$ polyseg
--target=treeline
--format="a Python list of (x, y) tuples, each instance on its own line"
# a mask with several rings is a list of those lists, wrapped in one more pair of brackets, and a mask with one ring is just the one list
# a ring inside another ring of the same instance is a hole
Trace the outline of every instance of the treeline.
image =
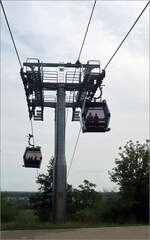
[(2, 201), (4, 201), (10, 203), (12, 205), (13, 202), (14, 204), (15, 205), (17, 209), (29, 209), (30, 207), (30, 198), (31, 196), (36, 194), (38, 192), (27, 192), (11, 191), (2, 191), (1, 195)]
[[(95, 190), (96, 186), (95, 184), (91, 183), (87, 180), (84, 180), (83, 184), (79, 185), (77, 189), (73, 188), (71, 185), (67, 185), (67, 215), (69, 220), (72, 220), (86, 222), (100, 222), (100, 221), (124, 223), (129, 222), (149, 222), (149, 155), (150, 151), (149, 146), (149, 141), (141, 145), (138, 141), (134, 144), (132, 141), (128, 141), (126, 145), (123, 148), (119, 147), (119, 158), (115, 159), (116, 167), (112, 169), (112, 172), (109, 172), (110, 179), (120, 186), (120, 191), (117, 193), (112, 192), (108, 193), (103, 197)], [(47, 169), (47, 174), (40, 174), (37, 179), (37, 183), (40, 185), (39, 190), (40, 191), (38, 195), (30, 199), (33, 208), (37, 216), (43, 221), (52, 220), (52, 198), (53, 176), (54, 157), (51, 159)]]
[(29, 191), (2, 191), (3, 194), (7, 194), (7, 196), (11, 198), (11, 197), (14, 198), (29, 197), (34, 194), (38, 193), (37, 192)]
[[(69, 185), (68, 184), (67, 191), (67, 220), (69, 221), (87, 223), (116, 223), (120, 224), (129, 223), (148, 223), (149, 219), (149, 209), (148, 198), (141, 202), (134, 200), (132, 200), (127, 197), (123, 196), (121, 192), (107, 192), (103, 194), (96, 191), (95, 190), (96, 185), (92, 183), (91, 184), (88, 180), (84, 180), (83, 184), (76, 189)], [(39, 220), (47, 222), (48, 221), (53, 221), (52, 208), (52, 199), (50, 196), (48, 197), (42, 193), (38, 193), (30, 198), (31, 205), (34, 210), (35, 214), (37, 215)]]
[[(67, 187), (67, 220), (69, 221), (87, 223), (148, 223), (149, 221), (149, 147), (149, 143), (147, 140), (143, 145), (136, 141), (135, 145), (131, 140), (123, 148), (119, 148), (119, 158), (115, 159), (116, 165), (109, 174), (111, 180), (119, 185), (120, 191), (116, 192), (100, 193), (96, 191), (96, 184), (92, 183), (85, 179), (82, 184), (75, 188), (68, 184)], [(39, 184), (39, 192), (31, 196), (30, 197), (30, 210), (26, 216), (26, 221), (31, 221), (31, 216), (35, 221), (49, 222), (53, 222), (52, 203), (53, 173), (54, 158), (51, 159), (47, 168), (47, 173), (38, 175), (36, 182)], [(1, 203), (2, 211), (2, 222), (13, 221), (20, 215), (19, 219), (26, 215), (21, 213), (16, 204), (13, 200), (9, 200), (7, 194), (2, 194), (2, 199)]]

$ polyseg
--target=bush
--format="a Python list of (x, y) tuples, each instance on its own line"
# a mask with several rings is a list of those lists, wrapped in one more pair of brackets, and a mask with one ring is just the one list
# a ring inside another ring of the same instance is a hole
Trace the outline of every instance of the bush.
[(91, 209), (84, 209), (80, 210), (70, 216), (70, 220), (75, 221), (81, 222), (84, 223), (96, 223), (98, 219), (97, 218), (96, 213), (95, 215), (95, 210)]
[(121, 213), (120, 196), (116, 193), (108, 193), (104, 199), (102, 201), (98, 208), (99, 211), (97, 211), (99, 215), (99, 218), (103, 220), (113, 222), (117, 222), (121, 216), (122, 219)]
[(105, 198), (103, 198), (101, 202), (97, 205), (96, 209), (96, 213), (99, 220), (101, 221), (117, 223), (123, 224), (122, 223), (134, 223), (139, 220), (137, 217), (136, 213), (137, 205), (136, 207), (136, 202), (127, 200), (128, 199), (124, 199), (120, 193), (111, 192), (106, 194)]
[(39, 220), (43, 222), (52, 221), (52, 213), (50, 209), (48, 208), (40, 208), (37, 210), (35, 210), (35, 214), (36, 214)]
[(15, 220), (18, 214), (18, 210), (16, 204), (13, 200), (9, 200), (7, 194), (3, 193), (1, 195), (1, 221), (4, 222), (10, 222)]
[(78, 210), (72, 214), (70, 214), (69, 219), (73, 221), (77, 221), (85, 223), (99, 223), (103, 222), (108, 223), (119, 223), (117, 224), (129, 223), (142, 222), (142, 217), (139, 222), (139, 218), (137, 218), (137, 211), (136, 213), (137, 207), (136, 202), (131, 201), (124, 199), (120, 193), (112, 192), (107, 192), (109, 193), (105, 193), (104, 197), (99, 199), (92, 208), (86, 208)]
[(34, 213), (34, 211), (30, 209), (25, 209), (27, 210), (20, 210), (16, 218), (16, 222), (20, 224), (33, 224), (37, 221), (37, 217)]
[(35, 214), (38, 218), (40, 221), (44, 222), (52, 220), (52, 210), (51, 197), (48, 198), (48, 195), (46, 198), (44, 193), (39, 192), (34, 195), (30, 197), (30, 205), (33, 210)]

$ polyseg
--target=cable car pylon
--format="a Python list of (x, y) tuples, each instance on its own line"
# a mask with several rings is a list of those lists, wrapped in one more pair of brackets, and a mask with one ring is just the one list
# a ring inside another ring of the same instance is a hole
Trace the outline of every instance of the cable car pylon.
[[(100, 70), (100, 61), (88, 61), (87, 64), (81, 64), (78, 60), (75, 64), (69, 63), (45, 63), (41, 62), (37, 59), (27, 59), (27, 61), (23, 63), (23, 67), (20, 72), (25, 91), (29, 115), (29, 120), (44, 121), (44, 107), (55, 108), (55, 152), (54, 171), (53, 194), (53, 203), (54, 223), (62, 223), (66, 221), (66, 170), (65, 145), (65, 108), (73, 108), (72, 121), (79, 121), (79, 114), (81, 117), (81, 122), (85, 122), (82, 128), (82, 132), (103, 132), (108, 131), (108, 126), (110, 115), (105, 101), (95, 101), (94, 98), (98, 88), (102, 86), (102, 83), (105, 76), (105, 71)], [(101, 119), (98, 124), (94, 122), (88, 126), (86, 119), (89, 111), (96, 113)], [(72, 99), (67, 100), (67, 92), (74, 92)], [(53, 96), (47, 94), (52, 91), (56, 94)], [(32, 148), (36, 147), (30, 146), (27, 151)], [(63, 70), (63, 80), (61, 77)], [(25, 159), (26, 161), (26, 154)]]

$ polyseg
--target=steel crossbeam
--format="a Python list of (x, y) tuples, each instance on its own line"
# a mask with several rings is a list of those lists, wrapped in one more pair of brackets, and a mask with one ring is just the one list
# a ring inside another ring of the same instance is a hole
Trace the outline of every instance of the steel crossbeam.
[(99, 64), (86, 64), (74, 63), (76, 64), (68, 63), (64, 64), (66, 63), (39, 63), (41, 62), (37, 63), (24, 62), (23, 65), (23, 66), (32, 68), (35, 67), (53, 67), (58, 68), (56, 67), (72, 68), (78, 68), (82, 67), (83, 68), (90, 69), (99, 68)]

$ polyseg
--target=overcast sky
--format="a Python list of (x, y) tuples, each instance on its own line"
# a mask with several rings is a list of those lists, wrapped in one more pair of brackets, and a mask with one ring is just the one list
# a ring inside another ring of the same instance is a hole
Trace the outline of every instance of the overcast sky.
[[(76, 187), (86, 179), (96, 184), (98, 190), (113, 190), (118, 187), (109, 180), (108, 171), (115, 166), (114, 162), (118, 155), (118, 150), (119, 146), (124, 146), (128, 140), (138, 140), (143, 144), (149, 137), (149, 124), (148, 119), (149, 107), (148, 103), (149, 91), (149, 11), (148, 7), (106, 70), (106, 76), (104, 81), (103, 98), (107, 100), (111, 114), (110, 127), (112, 131), (104, 133), (81, 133), (76, 152), (68, 180), (68, 183)], [(31, 57), (39, 58), (42, 62), (76, 62), (94, 1), (24, 1), (3, 1), (4, 6), (22, 62)], [(37, 169), (22, 168), (23, 162), (23, 154), (27, 145), (27, 134), (31, 132), (24, 89), (19, 72), (20, 68), (3, 15), (1, 10), (1, 170), (1, 190), (34, 191), (38, 190), (38, 186), (35, 182), (37, 174)], [(83, 64), (92, 59), (101, 61), (101, 67), (103, 68), (118, 46), (148, 1), (97, 1), (91, 24), (89, 30), (80, 60)], [(44, 122), (34, 122), (33, 124), (36, 145), (40, 145), (42, 148), (43, 159), (41, 167), (38, 173), (45, 173), (47, 164), (54, 153), (54, 109), (44, 109)], [(66, 131), (66, 156), (67, 166), (69, 166), (80, 126), (80, 122), (71, 122), (72, 112), (70, 108)]]

